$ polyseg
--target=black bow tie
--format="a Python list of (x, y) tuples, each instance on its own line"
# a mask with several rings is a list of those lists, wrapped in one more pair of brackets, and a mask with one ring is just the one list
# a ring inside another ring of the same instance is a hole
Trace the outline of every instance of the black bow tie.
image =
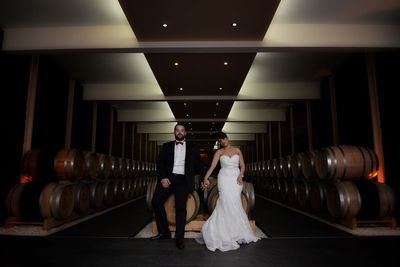
[(176, 141), (176, 145), (180, 145), (179, 144), (183, 145), (183, 142), (181, 141)]

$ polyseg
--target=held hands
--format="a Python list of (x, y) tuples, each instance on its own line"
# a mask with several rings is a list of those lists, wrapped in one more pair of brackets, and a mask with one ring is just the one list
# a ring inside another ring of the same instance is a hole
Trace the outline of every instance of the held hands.
[(207, 190), (209, 188), (210, 184), (209, 180), (208, 179), (204, 179), (204, 180), (201, 184), (202, 191), (203, 190)]
[(161, 178), (161, 183), (164, 188), (168, 188), (169, 187), (171, 183), (168, 178), (163, 178), (162, 180)]
[(243, 183), (243, 178), (240, 174), (237, 178), (237, 181), (238, 185), (242, 185)]

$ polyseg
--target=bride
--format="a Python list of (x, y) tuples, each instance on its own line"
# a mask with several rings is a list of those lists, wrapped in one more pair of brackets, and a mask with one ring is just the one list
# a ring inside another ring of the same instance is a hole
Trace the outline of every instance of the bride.
[(218, 174), (218, 184), (219, 198), (212, 214), (204, 224), (201, 230), (205, 244), (209, 250), (214, 251), (218, 249), (221, 251), (226, 251), (238, 249), (240, 244), (245, 243), (256, 242), (259, 238), (255, 236), (251, 227), (247, 216), (243, 208), (241, 200), (241, 194), (243, 186), (243, 174), (245, 170), (245, 166), (242, 153), (238, 148), (232, 147), (226, 134), (221, 131), (218, 136), (218, 140), (222, 148), (216, 151), (212, 163), (205, 176), (202, 185), (204, 189), (209, 187), (210, 183), (208, 179), (218, 162), (220, 160), (221, 168)]

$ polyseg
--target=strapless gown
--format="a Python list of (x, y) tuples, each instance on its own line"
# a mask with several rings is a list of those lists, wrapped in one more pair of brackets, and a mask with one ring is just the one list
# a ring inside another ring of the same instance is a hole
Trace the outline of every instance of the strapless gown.
[(218, 249), (221, 251), (226, 251), (238, 249), (240, 246), (239, 244), (255, 242), (261, 238), (256, 237), (251, 227), (246, 213), (243, 208), (241, 200), (241, 194), (243, 185), (238, 185), (237, 178), (240, 174), (239, 163), (239, 155), (234, 155), (231, 157), (225, 155), (220, 156), (220, 162), (221, 168), (218, 174), (218, 184), (219, 198), (217, 201), (216, 206), (212, 214), (204, 224), (201, 231), (204, 242), (209, 250), (214, 251)]

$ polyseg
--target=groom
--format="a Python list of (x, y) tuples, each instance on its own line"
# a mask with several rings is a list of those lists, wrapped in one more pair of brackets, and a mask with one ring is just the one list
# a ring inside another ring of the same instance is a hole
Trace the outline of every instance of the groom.
[(153, 196), (152, 203), (155, 212), (156, 222), (159, 234), (150, 238), (151, 240), (166, 239), (171, 239), (171, 234), (166, 217), (166, 213), (164, 204), (170, 194), (174, 193), (175, 197), (176, 219), (176, 230), (175, 234), (176, 240), (176, 246), (180, 249), (184, 249), (184, 230), (186, 222), (186, 205), (188, 194), (194, 190), (194, 176), (195, 172), (204, 175), (204, 167), (201, 161), (198, 148), (194, 145), (185, 141), (186, 132), (184, 126), (178, 123), (174, 129), (175, 141), (168, 142), (164, 144), (161, 150), (157, 161), (158, 177), (158, 182)]

